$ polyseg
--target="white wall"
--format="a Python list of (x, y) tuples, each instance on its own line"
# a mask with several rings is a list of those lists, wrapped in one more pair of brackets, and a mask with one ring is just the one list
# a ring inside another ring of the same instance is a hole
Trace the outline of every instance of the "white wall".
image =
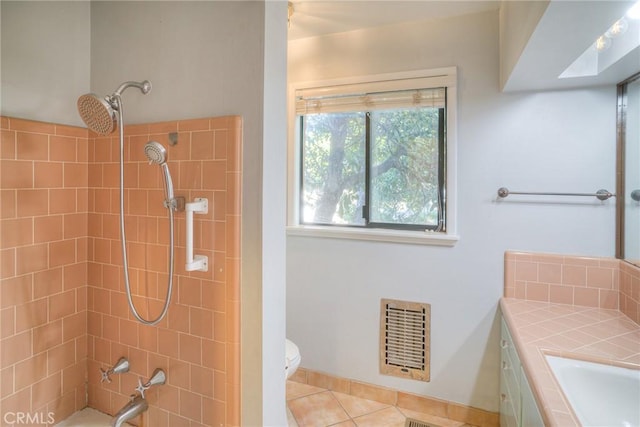
[[(453, 66), (458, 66), (458, 229), (461, 241), (453, 248), (288, 236), (287, 241), (287, 335), (300, 346), (303, 367), (498, 412), (499, 364), (497, 306), (503, 291), (503, 253), (507, 249), (607, 256), (614, 256), (614, 201), (602, 203), (590, 198), (535, 198), (515, 197), (496, 202), (496, 190), (503, 185), (513, 190), (591, 192), (600, 188), (615, 189), (615, 87), (541, 93), (504, 94), (499, 91), (498, 12), (491, 12), (439, 21), (392, 26), (289, 42), (289, 82), (308, 81), (367, 74)], [(431, 303), (431, 381), (426, 383), (378, 375), (378, 310), (381, 297)]]
[[(262, 257), (263, 274), (262, 285), (262, 320), (263, 374), (262, 395), (266, 400), (263, 409), (262, 426), (287, 426), (285, 398), (286, 392), (283, 365), (285, 358), (285, 326), (286, 238), (285, 234), (286, 212), (286, 163), (287, 159), (286, 142), (287, 137), (286, 126), (287, 121), (286, 96), (287, 52), (283, 48), (287, 42), (287, 1), (266, 1), (265, 6), (265, 62), (264, 85), (264, 138), (262, 163), (263, 173), (262, 224), (263, 222)], [(243, 425), (252, 425), (247, 422)]]
[(3, 0), (0, 4), (1, 12), (1, 42), (0, 53), (1, 83), (0, 114), (7, 116), (73, 125), (82, 125), (76, 110), (76, 97), (89, 91), (90, 45), (90, 11), (89, 2), (77, 1), (44, 2), (10, 1)]
[(134, 123), (236, 114), (243, 114), (246, 120), (245, 137), (251, 141), (258, 139), (262, 96), (264, 5), (258, 1), (146, 2), (120, 2), (98, 1), (91, 5), (91, 88), (94, 93), (110, 94), (124, 81), (149, 79), (153, 86), (152, 92), (144, 96), (132, 89), (127, 90), (123, 96), (126, 123)]

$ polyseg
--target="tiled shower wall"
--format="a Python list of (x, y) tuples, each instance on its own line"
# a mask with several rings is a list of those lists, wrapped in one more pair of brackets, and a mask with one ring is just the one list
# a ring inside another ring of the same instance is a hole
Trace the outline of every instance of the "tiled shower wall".
[[(205, 197), (209, 199), (209, 214), (194, 217), (194, 253), (209, 255), (209, 272), (184, 272), (184, 213), (175, 213), (175, 240), (176, 244), (173, 296), (168, 317), (152, 328), (135, 322), (128, 310), (124, 290), (118, 224), (118, 137), (99, 138), (83, 129), (2, 117), (1, 234), (2, 244), (0, 305), (1, 309), (1, 411), (53, 413), (57, 421), (86, 405), (86, 389), (90, 406), (114, 414), (133, 393), (139, 376), (145, 382), (156, 367), (167, 372), (167, 384), (148, 392), (150, 408), (141, 424), (159, 426), (239, 425), (240, 403), (239, 380), (239, 244), (242, 122), (238, 116), (125, 126), (126, 143), (125, 196), (130, 273), (135, 305), (144, 317), (155, 317), (160, 311), (167, 287), (168, 224), (159, 165), (147, 165), (143, 147), (151, 138), (166, 146), (176, 194), (186, 198)], [(122, 356), (130, 358), (131, 372), (113, 378), (112, 383), (100, 383), (99, 367), (106, 368)], [(169, 133), (176, 133), (179, 141), (174, 147), (169, 142)]]
[[(158, 141), (166, 148), (176, 196), (185, 196), (187, 203), (200, 196), (209, 199), (209, 213), (194, 215), (194, 254), (209, 255), (209, 272), (185, 272), (185, 212), (175, 214), (175, 267), (173, 296), (167, 317), (156, 326), (145, 326), (135, 321), (128, 308), (124, 288), (118, 225), (118, 137), (91, 138), (89, 142), (89, 177), (88, 350), (89, 405), (105, 412), (116, 413), (134, 391), (140, 376), (145, 383), (155, 368), (161, 368), (167, 373), (167, 384), (148, 391), (150, 407), (145, 425), (161, 426), (239, 425), (239, 249), (241, 146), (241, 120), (236, 117), (169, 122), (125, 127), (125, 180), (126, 228), (128, 235), (129, 270), (135, 305), (144, 318), (155, 318), (160, 312), (166, 293), (169, 237), (167, 211), (163, 206), (164, 194), (160, 166), (147, 162), (143, 146), (150, 140)], [(114, 378), (112, 383), (100, 383), (99, 367), (106, 368), (122, 356), (129, 357), (131, 372)], [(168, 136), (173, 133), (177, 136), (177, 145), (170, 145)]]
[(0, 392), (1, 404), (0, 425), (9, 425), (16, 420), (17, 413), (29, 413), (37, 422), (48, 421), (50, 412), (57, 419), (63, 418), (86, 405), (87, 341), (87, 194), (87, 172), (88, 134), (86, 129), (1, 117), (0, 164), (0, 305), (1, 311), (0, 326)]

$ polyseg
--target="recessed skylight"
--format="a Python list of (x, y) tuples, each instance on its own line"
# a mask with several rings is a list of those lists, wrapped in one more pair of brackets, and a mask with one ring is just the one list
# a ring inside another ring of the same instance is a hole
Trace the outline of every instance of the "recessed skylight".
[(596, 76), (617, 62), (633, 50), (640, 46), (640, 0), (629, 9), (625, 15), (612, 24), (606, 32), (595, 40), (593, 44), (586, 49), (558, 78), (570, 78)]

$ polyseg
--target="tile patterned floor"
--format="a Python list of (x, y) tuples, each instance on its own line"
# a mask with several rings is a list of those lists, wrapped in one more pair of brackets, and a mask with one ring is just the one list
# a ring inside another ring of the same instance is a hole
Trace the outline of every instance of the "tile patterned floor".
[(287, 381), (287, 399), (289, 427), (394, 427), (404, 427), (407, 417), (417, 419), (435, 427), (471, 427), (467, 424), (396, 407), (390, 405), (292, 381)]

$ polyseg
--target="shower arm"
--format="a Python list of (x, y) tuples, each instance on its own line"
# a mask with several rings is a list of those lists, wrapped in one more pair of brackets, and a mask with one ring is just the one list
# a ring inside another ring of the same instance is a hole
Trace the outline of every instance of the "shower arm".
[(120, 85), (113, 94), (112, 96), (121, 95), (123, 91), (130, 87), (135, 87), (139, 89), (143, 94), (149, 93), (151, 89), (151, 83), (147, 80), (141, 82), (129, 81), (125, 82)]

